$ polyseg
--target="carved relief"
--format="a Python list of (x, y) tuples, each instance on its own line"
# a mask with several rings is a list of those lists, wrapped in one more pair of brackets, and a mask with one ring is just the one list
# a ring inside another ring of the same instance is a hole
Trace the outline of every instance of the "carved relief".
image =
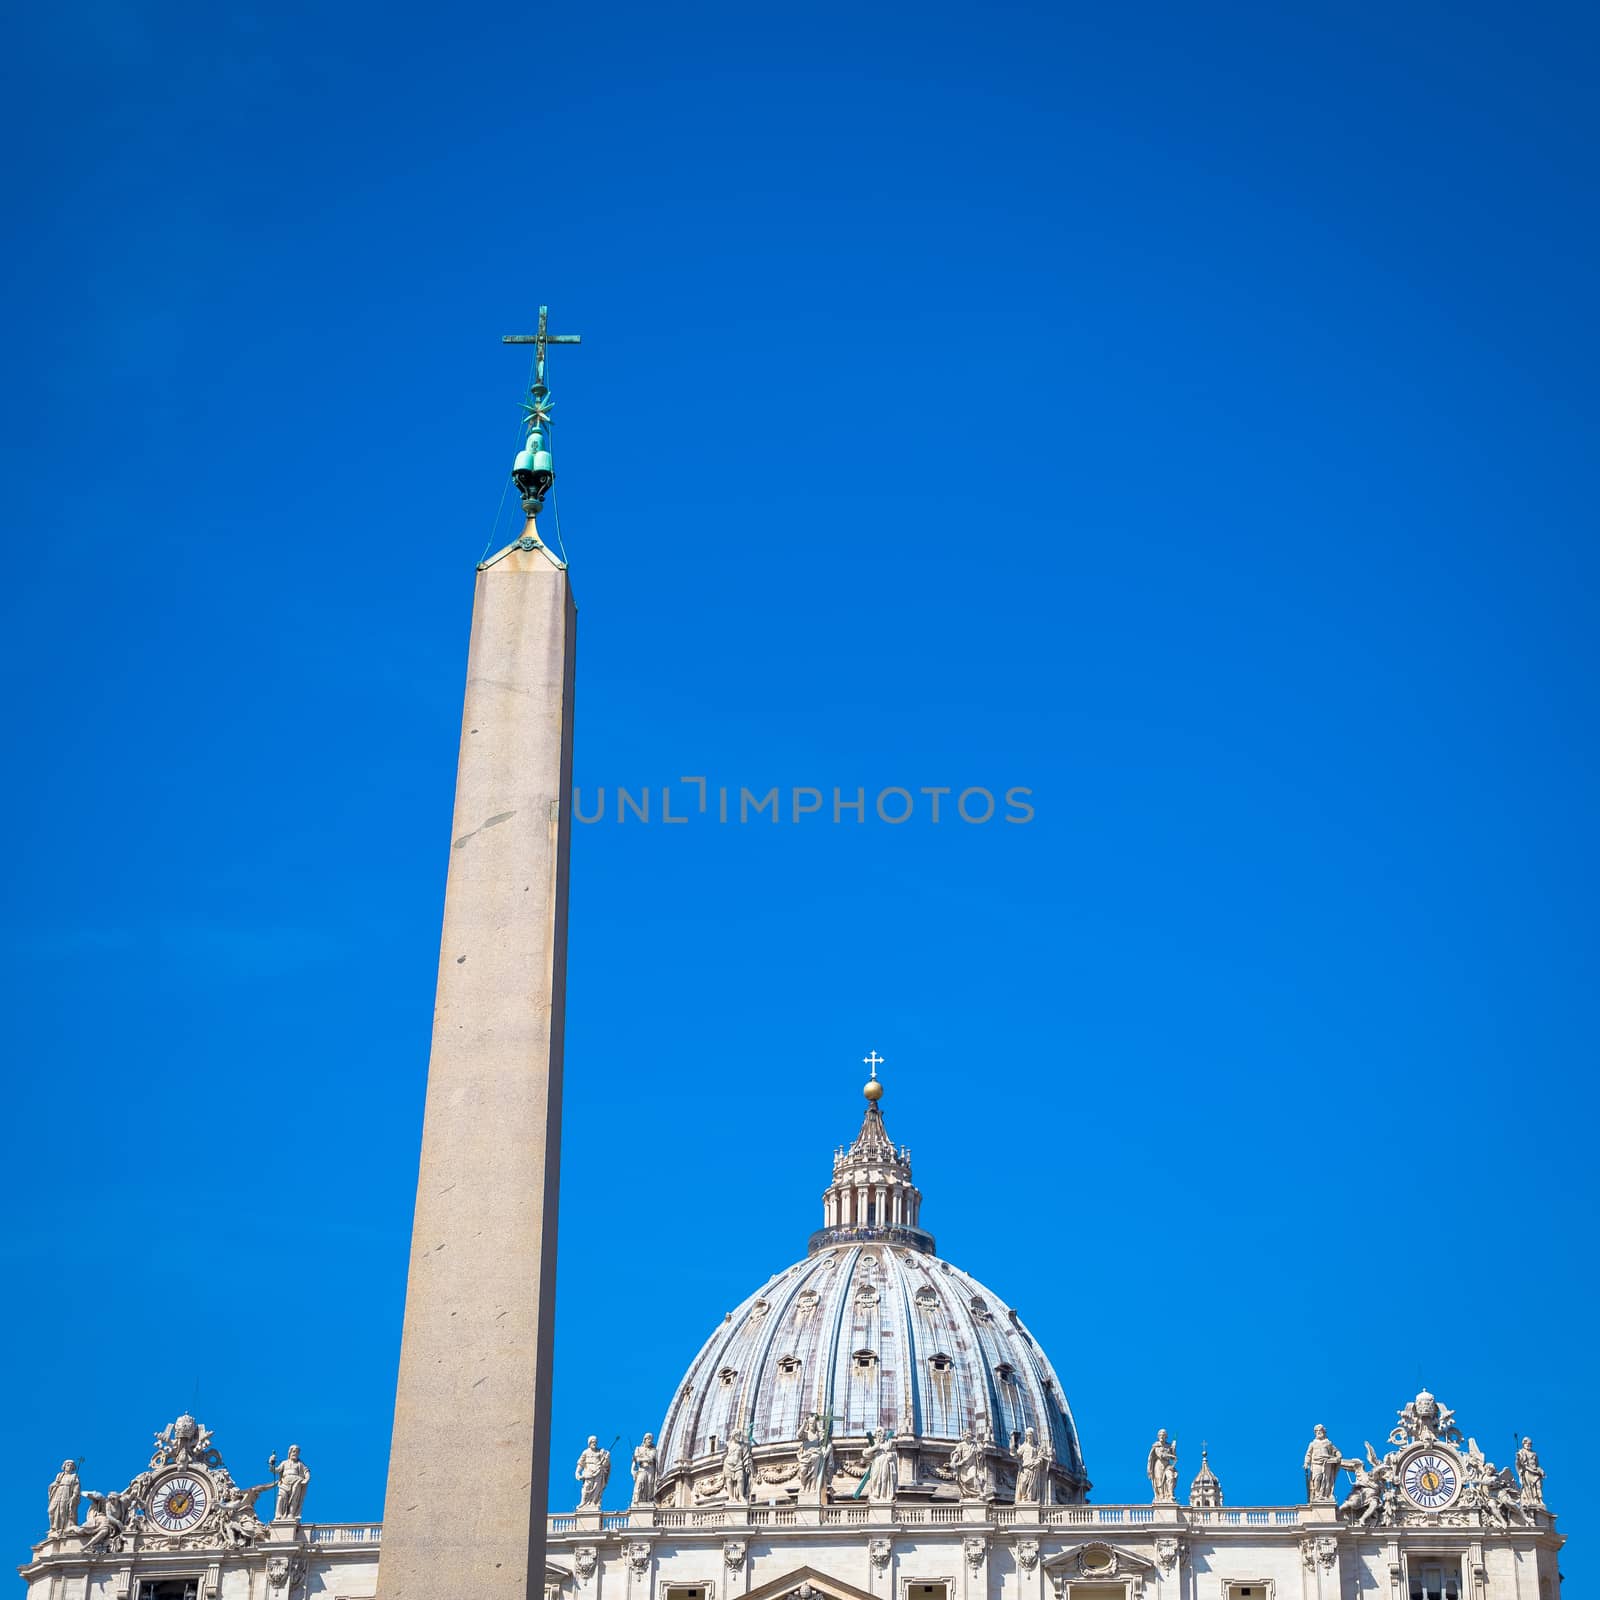
[(1115, 1577), (1120, 1567), (1118, 1552), (1105, 1544), (1095, 1543), (1084, 1546), (1077, 1554), (1076, 1563), (1078, 1575), (1085, 1578)]
[(585, 1584), (592, 1578), (597, 1566), (597, 1550), (591, 1546), (581, 1546), (574, 1553), (574, 1564), (576, 1572), (581, 1582)]
[(969, 1536), (963, 1539), (963, 1554), (970, 1570), (976, 1576), (986, 1556), (987, 1544), (984, 1538), (976, 1536)]
[(891, 1545), (889, 1539), (880, 1537), (871, 1539), (868, 1548), (869, 1559), (874, 1568), (880, 1571), (884, 1570), (889, 1564), (891, 1553)]
[(747, 1540), (725, 1540), (723, 1551), (725, 1564), (733, 1571), (742, 1571), (746, 1560), (747, 1548)]
[(200, 1424), (189, 1413), (184, 1413), (155, 1436), (155, 1449), (150, 1462), (152, 1469), (170, 1465), (183, 1466), (195, 1462), (214, 1467), (221, 1464), (221, 1455), (211, 1444), (212, 1430)]
[(624, 1546), (624, 1554), (629, 1569), (634, 1575), (643, 1576), (648, 1572), (651, 1558), (651, 1548), (649, 1543), (641, 1540), (628, 1543)]
[(1330, 1536), (1319, 1536), (1315, 1538), (1306, 1538), (1301, 1541), (1301, 1552), (1303, 1564), (1307, 1570), (1314, 1570), (1320, 1566), (1323, 1571), (1331, 1571), (1337, 1556), (1337, 1540)]
[(1157, 1566), (1164, 1576), (1170, 1576), (1187, 1556), (1187, 1547), (1185, 1541), (1175, 1537), (1162, 1537), (1155, 1540), (1155, 1557)]
[(1033, 1572), (1038, 1565), (1039, 1559), (1039, 1541), (1035, 1538), (1024, 1538), (1017, 1541), (1016, 1552), (1017, 1563), (1020, 1570), (1029, 1573)]
[(301, 1556), (279, 1555), (269, 1561), (267, 1574), (269, 1586), (276, 1596), (285, 1596), (291, 1593), (304, 1575), (306, 1568), (305, 1560)]
[(1397, 1445), (1443, 1442), (1460, 1443), (1464, 1437), (1454, 1422), (1454, 1411), (1441, 1405), (1430, 1392), (1424, 1389), (1399, 1412), (1399, 1421), (1391, 1431), (1388, 1442)]

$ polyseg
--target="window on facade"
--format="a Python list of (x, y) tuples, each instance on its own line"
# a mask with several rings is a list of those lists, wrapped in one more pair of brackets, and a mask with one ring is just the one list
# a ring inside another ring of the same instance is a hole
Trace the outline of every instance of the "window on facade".
[(906, 1586), (906, 1600), (947, 1600), (947, 1585), (940, 1583), (911, 1583)]
[(706, 1585), (698, 1586), (665, 1586), (662, 1592), (664, 1600), (706, 1600), (707, 1592)]
[(1121, 1584), (1088, 1584), (1072, 1583), (1069, 1587), (1071, 1600), (1127, 1600), (1128, 1590), (1126, 1586)]
[(1460, 1600), (1460, 1560), (1447, 1557), (1437, 1558), (1407, 1558), (1410, 1600)]
[(139, 1600), (197, 1600), (197, 1579), (141, 1580), (139, 1587)]

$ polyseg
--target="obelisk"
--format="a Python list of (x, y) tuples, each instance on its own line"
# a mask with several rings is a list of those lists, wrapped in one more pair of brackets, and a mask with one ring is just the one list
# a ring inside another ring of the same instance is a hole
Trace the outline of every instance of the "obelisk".
[(529, 437), (514, 474), (529, 516), (523, 536), (477, 570), (437, 989), (378, 1581), (380, 1600), (540, 1600), (543, 1596), (562, 1074), (576, 613), (566, 568), (540, 540), (535, 519), (552, 475), (542, 429), (548, 422), (542, 311)]

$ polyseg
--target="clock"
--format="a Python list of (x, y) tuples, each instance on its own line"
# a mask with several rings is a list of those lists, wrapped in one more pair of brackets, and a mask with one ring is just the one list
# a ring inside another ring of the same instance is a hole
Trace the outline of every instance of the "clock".
[(1405, 1494), (1415, 1505), (1426, 1510), (1438, 1510), (1450, 1504), (1455, 1498), (1460, 1487), (1460, 1476), (1455, 1460), (1442, 1452), (1427, 1450), (1408, 1457), (1402, 1468), (1401, 1483)]
[(205, 1480), (194, 1474), (183, 1472), (163, 1479), (151, 1491), (147, 1514), (161, 1529), (169, 1533), (181, 1533), (191, 1530), (206, 1516), (211, 1504), (210, 1490)]

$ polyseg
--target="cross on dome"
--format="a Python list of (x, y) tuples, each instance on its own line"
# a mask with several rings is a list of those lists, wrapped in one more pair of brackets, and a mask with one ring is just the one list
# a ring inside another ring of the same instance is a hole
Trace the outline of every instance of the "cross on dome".
[(863, 1093), (870, 1102), (875, 1102), (883, 1098), (884, 1086), (878, 1081), (877, 1067), (886, 1061), (873, 1049), (866, 1058), (863, 1058), (863, 1064), (869, 1065), (871, 1075), (868, 1083), (864, 1086)]

